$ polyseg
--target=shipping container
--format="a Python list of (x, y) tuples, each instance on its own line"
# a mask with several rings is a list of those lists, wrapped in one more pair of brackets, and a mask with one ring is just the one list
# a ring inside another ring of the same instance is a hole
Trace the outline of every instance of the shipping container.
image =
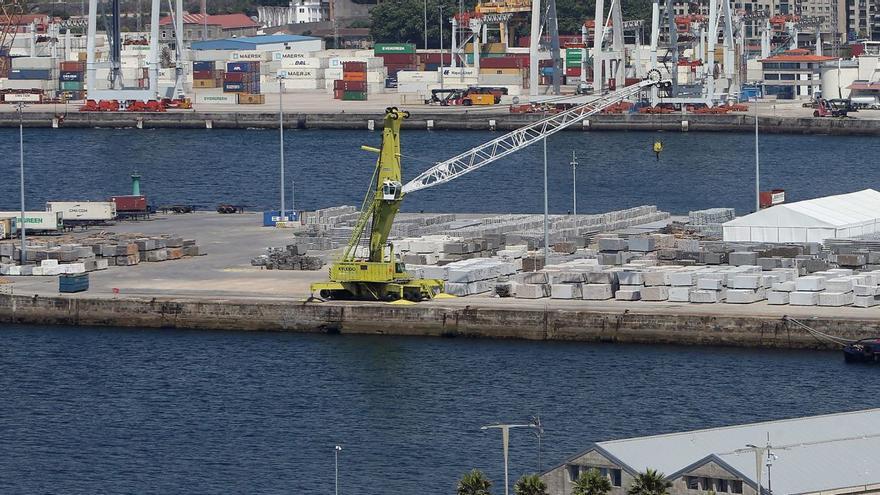
[(236, 82), (224, 82), (223, 87), (223, 92), (242, 92), (246, 91), (246, 86), (244, 83)]
[(416, 54), (416, 48), (415, 44), (407, 43), (378, 43), (374, 45), (374, 54), (378, 55), (391, 54)]
[(348, 101), (363, 101), (367, 100), (367, 92), (363, 91), (344, 91), (343, 98), (341, 99)]
[(2, 95), (4, 101), (8, 103), (16, 103), (20, 102), (31, 103), (39, 103), (42, 99), (42, 95), (38, 93), (6, 93)]
[(146, 212), (147, 210), (146, 197), (142, 195), (138, 196), (126, 195), (116, 196), (111, 197), (111, 202), (115, 203), (117, 212)]
[(66, 61), (60, 63), (59, 67), (61, 71), (72, 72), (84, 72), (86, 68), (86, 64), (82, 62), (76, 62)]
[(358, 81), (336, 80), (334, 83), (334, 90), (357, 91), (367, 91), (367, 85), (366, 81)]
[(60, 89), (66, 91), (81, 91), (84, 87), (84, 82), (66, 81), (60, 81)]
[(239, 95), (236, 93), (229, 93), (227, 94), (196, 94), (195, 101), (196, 104), (237, 104)]
[(21, 213), (16, 211), (7, 211), (5, 212), (0, 212), (0, 218), (12, 218), (13, 228), (17, 229), (24, 225), (25, 231), (42, 231), (51, 232), (63, 230), (63, 220), (60, 212), (25, 212), (24, 221), (21, 221)]
[(214, 72), (211, 68), (211, 70), (203, 70), (193, 71), (193, 79), (195, 80), (200, 79), (204, 80), (205, 79), (214, 79)]
[(231, 62), (227, 63), (226, 68), (226, 73), (233, 72), (253, 72), (260, 73), (260, 62), (252, 61), (254, 62)]
[(367, 77), (366, 72), (343, 72), (343, 80), (348, 81), (361, 81), (365, 82)]
[(334, 90), (334, 99), (341, 100), (343, 99), (345, 92), (345, 90)]
[(291, 211), (287, 211), (284, 217), (281, 216), (280, 210), (274, 210), (270, 211), (263, 211), (263, 227), (274, 226), (278, 222), (293, 222), (298, 220), (298, 216), (296, 212)]
[(387, 55), (382, 55), (385, 65), (392, 64), (408, 64), (415, 65), (419, 63), (417, 55), (403, 54), (389, 54)]
[(480, 62), (480, 68), (498, 68), (502, 69), (507, 68), (521, 68), (529, 66), (528, 56), (523, 57), (509, 56), (493, 58), (483, 58)]
[(212, 61), (193, 61), (193, 69), (194, 75), (196, 72), (207, 71), (213, 71), (215, 68), (215, 63)]
[(52, 71), (48, 69), (11, 69), (9, 75), (9, 80), (48, 80), (52, 79), (51, 74)]
[(114, 202), (94, 202), (90, 201), (80, 202), (53, 202), (47, 202), (46, 209), (49, 212), (58, 212), (62, 214), (62, 218), (65, 222), (76, 221), (108, 221), (113, 220), (116, 216), (116, 207)]
[(59, 75), (59, 81), (74, 82), (83, 82), (83, 72), (78, 72), (62, 71)]
[(221, 85), (214, 79), (193, 79), (193, 88), (207, 89), (219, 87)]
[(238, 104), (265, 104), (265, 95), (257, 94), (239, 94)]
[(347, 61), (342, 63), (342, 67), (344, 72), (366, 72), (368, 67), (366, 62), (361, 62), (351, 61)]
[(89, 289), (89, 277), (88, 273), (80, 273), (76, 274), (61, 274), (59, 277), (59, 293), (73, 293), (85, 291)]
[(224, 76), (224, 81), (229, 82), (245, 82), (245, 77), (246, 73), (240, 72), (227, 72)]
[(0, 239), (7, 239), (11, 238), (14, 234), (12, 218), (0, 218)]

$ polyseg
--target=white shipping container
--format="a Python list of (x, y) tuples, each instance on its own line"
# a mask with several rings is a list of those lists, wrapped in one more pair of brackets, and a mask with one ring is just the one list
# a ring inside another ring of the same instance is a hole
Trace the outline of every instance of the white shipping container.
[(380, 57), (348, 57), (333, 57), (328, 60), (328, 68), (342, 68), (344, 62), (365, 62), (367, 65), (367, 70), (384, 67), (384, 60)]
[(238, 93), (196, 93), (195, 100), (195, 104), (238, 104)]
[(2, 96), (5, 102), (34, 102), (38, 103), (41, 99), (41, 95), (33, 93), (8, 93)]
[(63, 221), (106, 221), (113, 220), (116, 216), (116, 210), (115, 203), (111, 202), (47, 202), (47, 212), (61, 212)]
[(35, 89), (45, 91), (56, 88), (57, 81), (43, 80), (13, 80), (9, 79), (4, 81), (3, 89)]
[(341, 80), (343, 77), (343, 72), (341, 68), (329, 68), (325, 70), (325, 79), (332, 80)]
[(20, 212), (12, 211), (0, 212), (0, 218), (9, 218), (13, 219), (13, 223), (16, 228), (23, 224), (26, 231), (58, 231), (63, 229), (63, 222), (61, 213), (57, 212), (27, 212), (26, 210), (23, 223), (21, 220)]
[(44, 70), (56, 68), (57, 60), (50, 57), (16, 57), (12, 59), (12, 69), (35, 70)]
[(278, 51), (275, 52), (272, 52), (271, 57), (272, 61), (279, 61), (284, 60), (308, 58), (313, 54), (309, 52)]
[(397, 73), (397, 79), (399, 84), (404, 83), (424, 82), (425, 83), (436, 83), (440, 82), (440, 75), (438, 71), (401, 71)]
[(459, 78), (464, 77), (465, 81), (471, 79), (476, 80), (479, 75), (478, 71), (474, 68), (450, 67), (446, 67), (442, 69), (444, 79)]
[(283, 81), (283, 86), (285, 91), (294, 90), (308, 90), (323, 89), (325, 86), (325, 79), (290, 79)]
[(306, 68), (328, 68), (328, 59), (324, 58), (307, 57), (305, 58), (286, 58), (277, 62), (281, 69)]
[(229, 60), (233, 62), (252, 61), (266, 61), (270, 60), (271, 52), (260, 51), (256, 50), (248, 50), (246, 51), (233, 51), (230, 55)]
[(384, 85), (385, 81), (387, 77), (387, 72), (383, 66), (383, 68), (372, 70), (367, 71), (367, 83), (380, 83)]
[(324, 69), (312, 68), (298, 68), (294, 69), (285, 69), (278, 72), (278, 76), (288, 79), (309, 79), (313, 80), (318, 79), (323, 79), (325, 76)]

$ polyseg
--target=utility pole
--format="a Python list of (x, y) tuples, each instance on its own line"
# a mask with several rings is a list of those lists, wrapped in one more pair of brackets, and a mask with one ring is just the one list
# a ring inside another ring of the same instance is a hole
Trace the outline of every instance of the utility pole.
[(339, 495), (338, 469), (338, 456), (340, 451), (342, 451), (342, 447), (340, 445), (336, 445), (334, 450), (335, 458), (335, 495)]
[(481, 430), (494, 429), (502, 429), (502, 439), (504, 463), (505, 489), (505, 495), (509, 495), (508, 449), (509, 443), (509, 432), (510, 428), (536, 428), (536, 424), (532, 423), (527, 424), (499, 424), (483, 426), (482, 425)]
[(277, 77), (279, 85), (279, 124), (280, 146), (280, 204), (280, 213), (281, 221), (285, 221), (285, 183), (284, 174), (285, 170), (284, 151), (283, 115), (283, 84), (284, 76), (280, 73)]
[(754, 105), (755, 103), (755, 196), (755, 212), (760, 211), (760, 179), (759, 144), (758, 106), (758, 99), (756, 95)]
[(428, 19), (427, 10), (428, 12), (427, 0), (424, 0), (424, 49), (427, 50), (428, 48)]
[(573, 180), (573, 214), (575, 225), (575, 235), (579, 234), (578, 233), (577, 202), (577, 196), (576, 171), (578, 164), (575, 151), (572, 151), (572, 160), (570, 164), (572, 168)]
[(444, 21), (443, 12), (443, 5), (439, 5), (438, 8), (439, 8), (440, 40), (440, 89), (443, 89), (443, 82), (444, 78), (443, 74), (444, 62), (443, 39), (443, 25)]
[(20, 207), (21, 205), (20, 220), (18, 227), (20, 230), (21, 239), (20, 258), (20, 264), (25, 267), (27, 258), (26, 253), (25, 214), (25, 196), (24, 173), (23, 135), (23, 110), (25, 105), (20, 102), (16, 105), (19, 116), (20, 132)]
[[(766, 466), (768, 479), (768, 495), (772, 495), (772, 490), (770, 478), (770, 469), (774, 460), (779, 457), (771, 450), (774, 448), (770, 443), (769, 434), (768, 432), (766, 446), (762, 447), (752, 444), (747, 444), (746, 449), (742, 449), (734, 452), (739, 452), (748, 450), (752, 450), (755, 454), (756, 458), (756, 474), (757, 494), (762, 495), (762, 483), (763, 467)], [(784, 449), (787, 447), (780, 447)]]
[(548, 169), (547, 146), (547, 138), (546, 135), (543, 139), (543, 164), (544, 186), (544, 257), (544, 263), (545, 265), (549, 263), (549, 211), (548, 188)]

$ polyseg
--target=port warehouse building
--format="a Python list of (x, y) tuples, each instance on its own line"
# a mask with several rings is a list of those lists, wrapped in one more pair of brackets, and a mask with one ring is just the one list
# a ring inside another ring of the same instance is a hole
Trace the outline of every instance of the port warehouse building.
[(870, 188), (856, 192), (812, 199), (791, 203), (784, 203), (726, 222), (722, 226), (724, 241), (739, 242), (762, 242), (781, 243), (822, 242), (828, 239), (843, 238), (880, 233), (880, 192)]
[(324, 49), (323, 40), (316, 37), (293, 35), (263, 35), (257, 36), (195, 42), (192, 45), (194, 60), (205, 60), (204, 55), (219, 51), (221, 55), (232, 51), (255, 51), (272, 52), (289, 50), (303, 53), (320, 51)]
[[(611, 495), (624, 495), (636, 475), (650, 468), (663, 473), (672, 484), (671, 495), (694, 495), (707, 493), (757, 495), (756, 471), (756, 454), (747, 445), (766, 446), (769, 437), (773, 453), (777, 456), (770, 469), (772, 493), (779, 495), (832, 495), (880, 493), (880, 408), (852, 412), (758, 423), (652, 436), (599, 442), (540, 475), (547, 484), (550, 495), (570, 495), (578, 475), (590, 469), (597, 469), (612, 481)], [(762, 494), (768, 494), (766, 467), (762, 480)]]

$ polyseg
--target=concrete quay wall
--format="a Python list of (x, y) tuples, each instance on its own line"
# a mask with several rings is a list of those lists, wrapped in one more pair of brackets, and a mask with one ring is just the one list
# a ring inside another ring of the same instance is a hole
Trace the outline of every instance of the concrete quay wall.
[[(626, 343), (735, 346), (795, 349), (832, 349), (836, 347), (777, 317), (749, 316), (747, 308), (740, 316), (715, 316), (676, 314), (668, 312), (632, 311), (549, 310), (482, 307), (445, 307), (437, 302), (410, 306), (399, 306), (377, 303), (327, 303), (275, 302), (243, 300), (164, 300), (144, 298), (94, 298), (57, 296), (49, 297), (0, 295), (0, 323), (257, 331), (281, 331), (319, 333), (362, 334)], [(809, 320), (814, 329), (842, 338), (854, 340), (880, 334), (880, 320), (829, 318)]]
[[(205, 128), (222, 129), (278, 128), (278, 113), (241, 112), (213, 112), (119, 113), (76, 112), (68, 113), (60, 123), (52, 112), (24, 112), (23, 125), (29, 127), (88, 128), (100, 127), (119, 128)], [(580, 125), (570, 126), (569, 131), (604, 130), (643, 130), (731, 132), (753, 132), (755, 117), (745, 114), (707, 115), (684, 115), (676, 114), (654, 115), (633, 114), (615, 115), (595, 115)], [(512, 130), (542, 118), (537, 114), (495, 114), (481, 111), (441, 112), (414, 109), (411, 118), (403, 124), (406, 129), (464, 130)], [(761, 116), (759, 122), (763, 133), (848, 135), (880, 135), (880, 120), (860, 119), (769, 117)], [(371, 124), (376, 130), (382, 127), (381, 113), (363, 113), (285, 114), (284, 119), (288, 128), (311, 129), (368, 129)], [(0, 112), (0, 127), (18, 127), (17, 112)]]

